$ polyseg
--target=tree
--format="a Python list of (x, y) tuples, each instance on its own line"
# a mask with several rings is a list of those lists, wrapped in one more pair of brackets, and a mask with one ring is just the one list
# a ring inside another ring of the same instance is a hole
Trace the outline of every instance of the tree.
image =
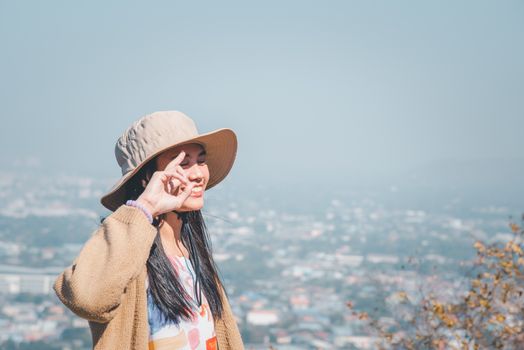
[(509, 226), (513, 235), (511, 240), (506, 243), (496, 242), (489, 244), (477, 240), (473, 245), (477, 252), (477, 256), (474, 262), (473, 278), (468, 281), (469, 288), (464, 295), (456, 295), (452, 302), (443, 302), (431, 294), (416, 300), (403, 291), (399, 291), (396, 296), (399, 302), (396, 307), (402, 312), (394, 312), (396, 323), (394, 328), (369, 317), (366, 313), (355, 311), (350, 301), (348, 307), (354, 315), (367, 322), (368, 329), (378, 337), (377, 348), (382, 349), (457, 349), (461, 350), (494, 349), (524, 349), (524, 253), (523, 249), (524, 231), (523, 227), (524, 219), (523, 214), (520, 227), (510, 218)]

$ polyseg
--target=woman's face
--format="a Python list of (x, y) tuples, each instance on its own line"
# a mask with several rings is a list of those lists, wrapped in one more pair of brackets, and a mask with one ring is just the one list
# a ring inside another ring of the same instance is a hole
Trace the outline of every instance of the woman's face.
[[(178, 211), (189, 211), (200, 210), (204, 204), (204, 192), (210, 176), (208, 167), (206, 163), (206, 154), (204, 149), (201, 145), (194, 143), (179, 146), (161, 153), (156, 159), (156, 166), (157, 170), (164, 170), (168, 163), (172, 161), (181, 151), (185, 151), (185, 157), (178, 166), (183, 168), (189, 180), (190, 181), (195, 183), (192, 193), (184, 202)], [(177, 195), (184, 189), (183, 185), (174, 193)]]

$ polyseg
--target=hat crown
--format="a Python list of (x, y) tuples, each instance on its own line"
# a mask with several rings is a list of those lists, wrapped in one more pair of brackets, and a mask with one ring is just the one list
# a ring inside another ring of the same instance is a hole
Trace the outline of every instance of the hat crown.
[(122, 135), (118, 140), (115, 147), (115, 155), (123, 175), (137, 168), (142, 162), (158, 152), (167, 148), (172, 145), (180, 143), (191, 139), (198, 135), (198, 131), (193, 120), (180, 111), (161, 111), (149, 114), (142, 117), (133, 123)]

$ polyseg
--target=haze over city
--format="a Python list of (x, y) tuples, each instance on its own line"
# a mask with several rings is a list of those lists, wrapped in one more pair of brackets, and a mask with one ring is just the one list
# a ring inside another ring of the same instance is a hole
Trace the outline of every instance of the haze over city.
[(159, 2), (154, 5), (125, 1), (95, 4), (4, 2), (0, 6), (0, 37), (2, 42), (0, 96), (2, 103), (0, 138), (2, 170), (11, 171), (29, 163), (36, 175), (61, 173), (117, 179), (120, 173), (113, 154), (115, 141), (131, 121), (156, 110), (179, 109), (194, 118), (203, 132), (222, 127), (234, 128), (240, 140), (236, 165), (226, 183), (247, 188), (257, 185), (310, 187), (383, 185), (404, 188), (418, 184), (464, 188), (472, 185), (485, 191), (523, 194), (518, 185), (524, 164), (522, 155), (524, 56), (522, 38), (524, 5), (518, 1), (493, 2), (485, 1), (414, 3), (406, 1), (352, 2), (336, 1), (323, 4), (295, 1), (249, 4), (242, 2), (191, 4), (183, 2)]
[[(268, 350), (366, 349), (375, 348), (376, 335), (354, 310), (361, 311), (389, 326), (395, 335), (412, 333), (398, 300), (410, 300), (419, 307), (425, 292), (454, 303), (467, 291), (478, 246), (509, 243), (520, 228), (516, 223), (524, 210), (524, 154), (524, 39), (524, 3), (520, 1), (343, 1), (185, 2), (177, 1), (0, 2), (0, 119), (0, 349), (64, 350), (93, 348), (88, 323), (61, 303), (52, 287), (56, 278), (76, 257), (108, 212), (99, 200), (121, 175), (113, 154), (116, 140), (135, 119), (158, 110), (180, 110), (194, 119), (201, 133), (224, 127), (232, 128), (238, 136), (238, 154), (231, 172), (224, 181), (206, 193), (203, 211), (213, 245), (213, 254), (247, 350)], [(514, 243), (512, 250), (524, 259), (524, 247)], [(458, 341), (446, 328), (441, 340)], [(521, 304), (503, 303), (513, 309), (523, 310)], [(503, 321), (523, 324), (501, 314)]]

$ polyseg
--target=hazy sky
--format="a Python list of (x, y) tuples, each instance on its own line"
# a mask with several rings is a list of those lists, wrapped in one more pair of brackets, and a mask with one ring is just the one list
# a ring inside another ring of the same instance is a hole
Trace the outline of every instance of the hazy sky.
[(455, 164), (482, 170), (487, 164), (508, 173), (512, 166), (522, 170), (524, 117), (524, 2), (520, 1), (303, 1), (219, 2), (158, 1), (142, 2), (0, 1), (0, 81), (1, 114), (0, 142), (2, 170), (36, 160), (35, 173), (54, 171), (118, 178), (119, 174), (113, 151), (116, 140), (132, 121), (145, 114), (159, 110), (178, 109), (195, 119), (201, 132), (229, 126), (239, 134), (238, 159), (228, 181), (244, 184), (266, 183), (307, 184), (329, 187), (404, 174), (446, 171)]

